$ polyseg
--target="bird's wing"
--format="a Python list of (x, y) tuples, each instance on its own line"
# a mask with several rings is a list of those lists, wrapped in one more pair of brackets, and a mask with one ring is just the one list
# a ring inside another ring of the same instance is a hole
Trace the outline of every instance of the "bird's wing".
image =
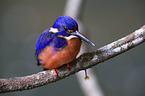
[[(49, 28), (46, 30), (41, 34), (40, 35), (37, 39), (35, 48), (35, 52), (36, 60), (38, 61), (37, 64), (40, 65), (39, 62), (38, 56), (46, 46), (52, 47), (53, 49), (54, 50), (50, 50), (53, 51), (55, 52), (54, 53), (58, 53), (56, 52), (64, 49), (63, 48), (67, 45), (67, 42), (65, 38), (63, 37), (59, 37), (59, 33), (62, 31), (55, 33), (49, 32), (50, 28)], [(55, 55), (54, 54), (50, 54), (49, 52), (50, 57), (51, 55)], [(53, 53), (53, 52), (50, 52), (52, 53)]]
[(66, 39), (62, 37), (54, 36), (52, 42), (54, 44), (53, 47), (55, 51), (62, 50), (63, 50), (63, 49), (67, 44), (67, 43)]
[(49, 28), (46, 30), (41, 34), (40, 35), (37, 39), (35, 47), (35, 54), (37, 61), (39, 61), (38, 58), (38, 54), (44, 49), (46, 45), (49, 45), (52, 40), (52, 34), (54, 33), (50, 32), (49, 31), (50, 28)]

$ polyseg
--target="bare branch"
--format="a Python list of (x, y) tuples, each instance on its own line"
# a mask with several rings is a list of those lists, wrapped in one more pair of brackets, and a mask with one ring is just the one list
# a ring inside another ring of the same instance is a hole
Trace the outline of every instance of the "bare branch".
[(66, 65), (65, 65), (61, 67), (56, 69), (58, 76), (54, 76), (56, 75), (51, 70), (39, 72), (39, 73), (23, 77), (17, 77), (5, 79), (0, 79), (0, 93), (4, 93), (8, 92), (17, 91), (27, 90), (42, 86), (50, 83), (55, 82), (59, 80), (69, 76), (76, 73), (77, 72), (81, 70), (83, 70), (94, 66), (111, 58), (124, 52), (125, 52), (130, 49), (144, 42), (145, 38), (145, 24), (143, 27), (137, 30), (131, 34), (121, 39), (98, 49), (95, 51), (90, 52), (86, 53), (83, 54), (74, 61), (70, 63), (70, 68), (68, 69)]

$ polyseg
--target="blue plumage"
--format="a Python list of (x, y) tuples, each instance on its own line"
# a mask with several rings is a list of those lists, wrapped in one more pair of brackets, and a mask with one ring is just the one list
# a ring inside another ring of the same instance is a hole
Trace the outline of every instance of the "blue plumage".
[(63, 26), (67, 27), (69, 30), (76, 30), (74, 31), (78, 30), (78, 25), (76, 21), (72, 18), (68, 16), (59, 16), (55, 21), (53, 25), (51, 26), (54, 28), (58, 28), (59, 31), (63, 31)]
[[(57, 71), (56, 73), (55, 68), (57, 68), (65, 64), (69, 67), (69, 62), (72, 62), (76, 57), (80, 50), (81, 44), (81, 40), (83, 40), (92, 45), (95, 46), (95, 44), (93, 43), (84, 36), (78, 31), (78, 25), (76, 21), (70, 17), (68, 16), (59, 16), (55, 21), (53, 25), (49, 28), (40, 34), (40, 35), (37, 39), (35, 49), (35, 54), (37, 61), (37, 65), (42, 65), (44, 69), (51, 69), (54, 71), (55, 75), (57, 75)], [(85, 78), (88, 78), (87, 74)]]
[(40, 35), (37, 39), (35, 47), (35, 54), (37, 61), (38, 59), (38, 55), (45, 47), (46, 46), (50, 44), (51, 41), (52, 43), (52, 34), (54, 33), (50, 32), (49, 33), (50, 28), (48, 28), (48, 32), (46, 31), (45, 31), (41, 34)]
[(67, 42), (65, 38), (55, 36), (53, 39), (52, 43), (55, 44), (53, 46), (55, 51), (59, 50), (61, 47), (61, 51), (67, 44)]
[(42, 33), (40, 35), (37, 39), (35, 49), (35, 55), (38, 62), (39, 62), (38, 58), (38, 54), (40, 54), (44, 48), (48, 45), (49, 47), (53, 42), (53, 46), (52, 46), (54, 49), (56, 51), (60, 49), (63, 49), (66, 45), (67, 47), (67, 42), (65, 38), (61, 37), (57, 37), (59, 36), (57, 35), (68, 36), (70, 35), (64, 30), (63, 26), (65, 26), (67, 29), (72, 30), (78, 30), (78, 25), (76, 21), (70, 17), (68, 16), (59, 16), (55, 21), (53, 25), (52, 24), (52, 28), (57, 28), (58, 30), (58, 32), (49, 32), (50, 28), (49, 28)]

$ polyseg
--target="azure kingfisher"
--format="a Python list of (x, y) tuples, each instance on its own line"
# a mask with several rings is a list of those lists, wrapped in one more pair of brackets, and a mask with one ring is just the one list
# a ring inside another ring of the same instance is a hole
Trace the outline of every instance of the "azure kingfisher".
[(47, 29), (43, 32), (40, 35), (37, 39), (35, 49), (35, 54), (37, 62), (38, 65), (42, 65), (44, 69), (52, 69), (54, 72), (56, 76), (57, 74), (54, 68), (57, 68), (65, 64), (67, 64), (69, 68), (69, 63), (74, 60), (75, 60), (78, 53), (79, 53), (81, 44), (81, 40), (83, 40), (92, 45), (95, 46), (95, 44), (93, 43), (81, 34), (78, 30), (78, 25), (76, 21), (72, 18), (69, 16), (59, 16), (55, 21), (51, 27)]

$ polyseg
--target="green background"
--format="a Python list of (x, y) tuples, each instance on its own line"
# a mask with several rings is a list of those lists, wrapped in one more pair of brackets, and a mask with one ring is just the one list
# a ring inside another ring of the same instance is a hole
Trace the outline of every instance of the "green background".
[[(42, 71), (42, 67), (38, 67), (36, 64), (36, 61), (34, 57), (34, 53), (36, 38), (46, 29), (52, 25), (54, 21), (58, 16), (63, 15), (65, 5), (67, 0), (0, 0), (0, 62), (0, 78), (4, 78), (17, 77), (24, 76), (36, 73)], [(96, 44), (96, 48), (89, 45), (89, 51), (94, 50), (131, 33), (139, 28), (145, 24), (145, 0), (86, 0), (82, 17), (83, 22), (85, 25), (89, 36), (86, 36), (92, 41)], [(144, 43), (126, 52), (94, 67), (95, 72), (98, 76), (100, 84), (104, 92), (105, 96), (145, 96), (145, 45)], [(59, 81), (55, 84), (49, 84), (41, 87), (26, 91), (19, 92), (15, 92), (2, 94), (2, 96), (64, 96), (84, 96), (80, 88), (75, 75), (74, 75)]]

